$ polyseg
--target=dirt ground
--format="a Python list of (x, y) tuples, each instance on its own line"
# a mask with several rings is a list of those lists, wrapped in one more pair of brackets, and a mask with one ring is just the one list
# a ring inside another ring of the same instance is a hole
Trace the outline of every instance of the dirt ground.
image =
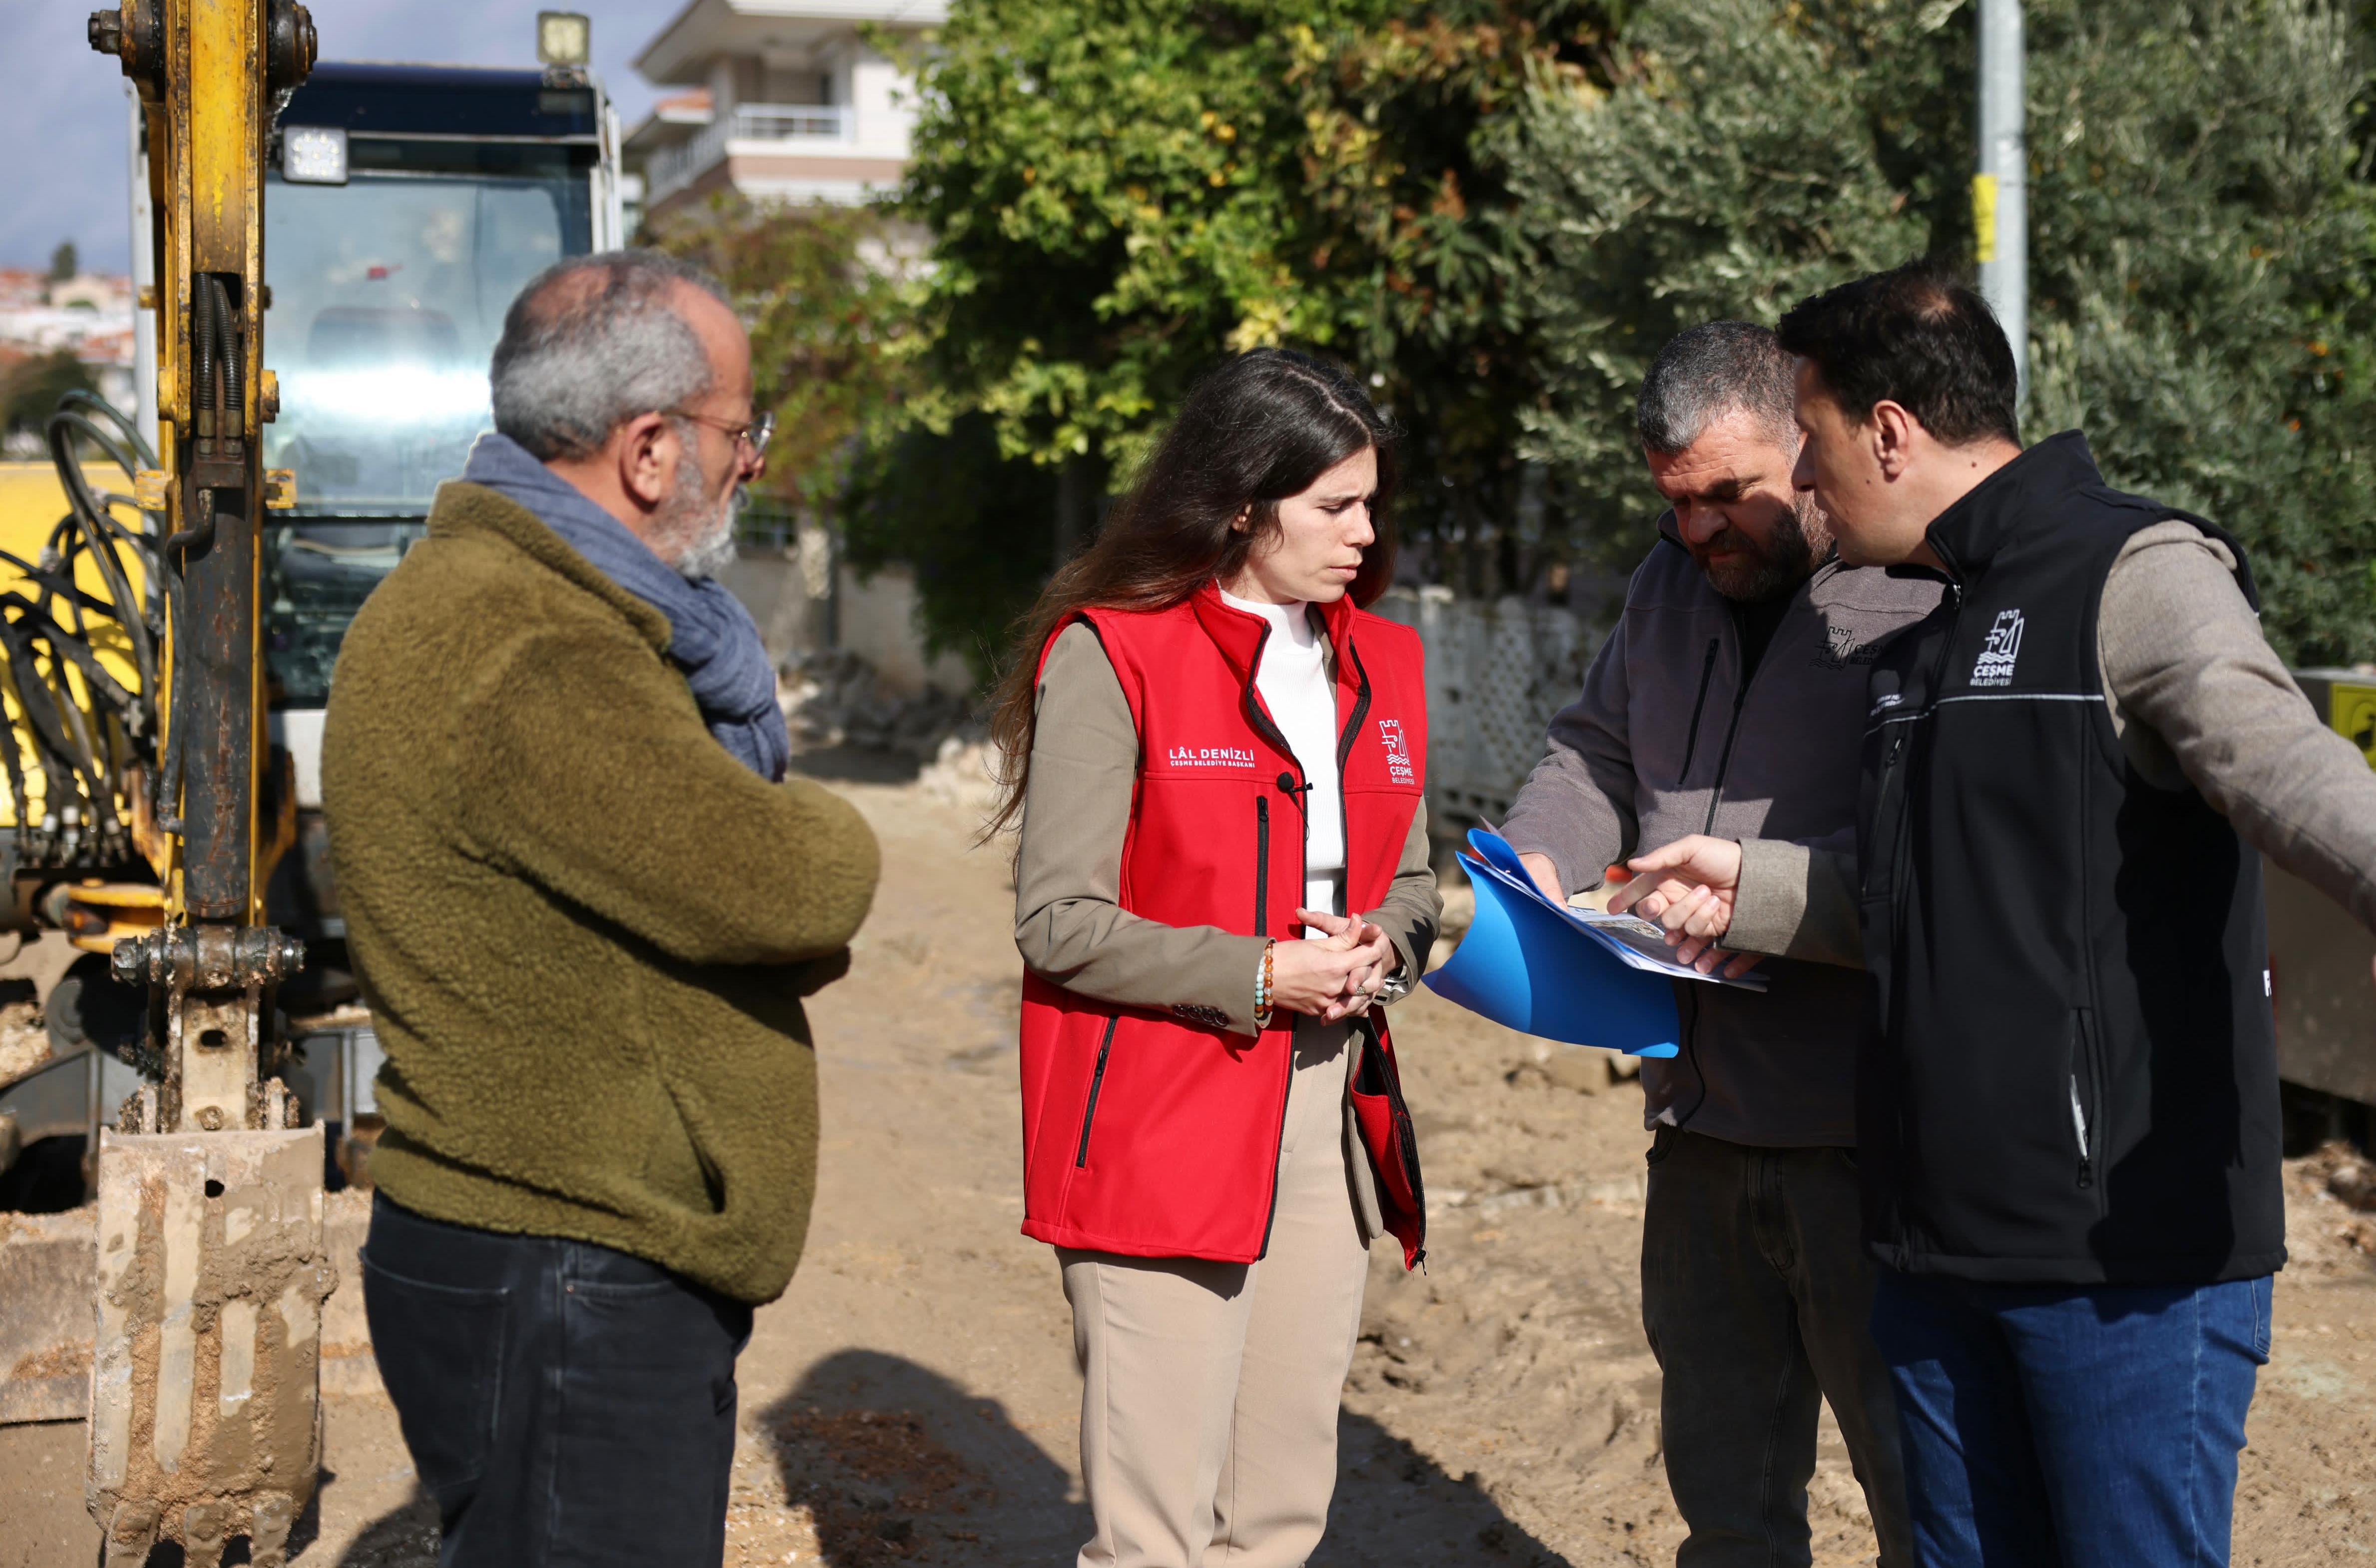
[[(1086, 1532), (1074, 1444), (1078, 1390), (1057, 1273), (1047, 1248), (1021, 1238), (1014, 1035), (1017, 986), (1004, 859), (967, 849), (966, 814), (919, 787), (842, 783), (884, 838), (885, 879), (849, 977), (814, 1004), (827, 1117), (817, 1215), (809, 1253), (787, 1297), (763, 1312), (741, 1369), (743, 1419), (730, 1524), (729, 1563), (1064, 1563)], [(1428, 1271), (1407, 1277), (1380, 1247), (1342, 1423), (1342, 1480), (1318, 1565), (1662, 1563), (1681, 1535), (1661, 1474), (1657, 1370), (1639, 1327), (1635, 1281), (1644, 1172), (1637, 1093), (1592, 1051), (1557, 1054), (1422, 994), (1396, 1009), (1397, 1037), (1434, 1204)], [(2326, 1156), (2295, 1163), (2287, 1179), (2293, 1264), (2278, 1278), (2275, 1350), (2253, 1409), (2238, 1503), (2237, 1563), (2347, 1562), (2376, 1552), (2376, 1224), (2325, 1195)], [(344, 1568), (415, 1568), (434, 1562), (435, 1532), (384, 1398), (327, 1397), (327, 1475), (299, 1562)], [(82, 1429), (66, 1423), (0, 1430), (0, 1568), (89, 1568), (96, 1538), (81, 1508)], [(1872, 1537), (1829, 1420), (1811, 1500), (1820, 1564), (1869, 1562)]]

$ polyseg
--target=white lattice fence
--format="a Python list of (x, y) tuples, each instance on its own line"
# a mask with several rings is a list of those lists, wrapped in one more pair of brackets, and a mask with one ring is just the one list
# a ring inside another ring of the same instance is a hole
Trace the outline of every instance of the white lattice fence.
[(1417, 627), (1425, 648), (1429, 708), (1429, 802), (1432, 825), (1440, 836), (1457, 833), (1481, 818), (1499, 824), (1515, 792), (1542, 754), (1549, 719), (1574, 699), (1607, 631), (1562, 607), (1530, 605), (1514, 597), (1489, 602), (1457, 600), (1447, 589), (1392, 590), (1372, 608), (1383, 616)]

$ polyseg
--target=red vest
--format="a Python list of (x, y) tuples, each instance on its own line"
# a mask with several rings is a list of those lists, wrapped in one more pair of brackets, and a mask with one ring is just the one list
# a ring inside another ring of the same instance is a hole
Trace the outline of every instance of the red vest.
[[(1266, 1249), (1291, 1062), (1292, 1015), (1280, 1010), (1258, 1037), (1232, 1033), (1199, 1007), (1159, 1012), (1097, 1001), (1026, 973), (1020, 1034), (1028, 1235), (1057, 1245), (1127, 1254), (1254, 1262)], [(1178, 607), (1148, 613), (1095, 609), (1080, 615), (1099, 636), (1134, 714), (1140, 749), (1135, 804), (1120, 866), (1120, 906), (1164, 923), (1292, 940), (1306, 885), (1302, 772), (1254, 687), (1268, 622), (1227, 607), (1210, 584)], [(1414, 631), (1339, 602), (1323, 608), (1335, 657), (1348, 911), (1376, 909), (1396, 873), (1424, 784), (1426, 727), (1421, 647)], [(1355, 1032), (1354, 1104), (1389, 1228), (1414, 1264), (1421, 1253), (1425, 1216), (1415, 1147), (1383, 1017)]]

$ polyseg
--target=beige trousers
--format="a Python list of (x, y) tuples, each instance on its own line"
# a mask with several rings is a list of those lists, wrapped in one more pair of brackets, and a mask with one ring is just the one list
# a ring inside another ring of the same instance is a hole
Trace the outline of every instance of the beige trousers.
[(1300, 1021), (1267, 1254), (1251, 1265), (1058, 1249), (1084, 1384), (1080, 1450), (1095, 1533), (1077, 1556), (1081, 1568), (1297, 1568), (1320, 1542), (1336, 1479), (1338, 1404), (1358, 1334), (1368, 1253), (1348, 1175), (1344, 1104), (1348, 1064), (1346, 1028)]

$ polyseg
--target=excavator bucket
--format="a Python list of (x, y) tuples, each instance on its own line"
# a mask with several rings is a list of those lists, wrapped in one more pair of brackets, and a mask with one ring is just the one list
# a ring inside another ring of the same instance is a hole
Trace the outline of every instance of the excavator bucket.
[(89, 1506), (104, 1529), (106, 1568), (135, 1568), (160, 1540), (181, 1542), (188, 1568), (215, 1568), (227, 1540), (244, 1535), (256, 1568), (281, 1568), (290, 1529), (314, 1491), (319, 1459), (317, 1385), (322, 1304), (338, 1281), (323, 1241), (325, 1137), (319, 1128), (152, 1134), (102, 1132), (99, 1162), (97, 1324), (91, 1390)]

